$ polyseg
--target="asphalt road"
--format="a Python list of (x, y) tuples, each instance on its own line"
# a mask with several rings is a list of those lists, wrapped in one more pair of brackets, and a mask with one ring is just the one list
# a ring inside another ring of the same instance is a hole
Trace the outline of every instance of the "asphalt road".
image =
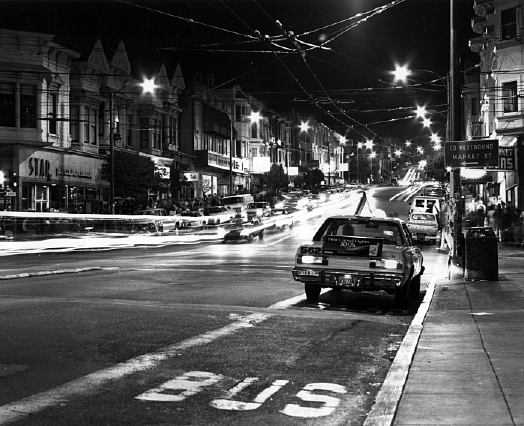
[[(336, 298), (330, 291), (322, 295), (320, 305), (305, 305), (302, 286), (292, 280), (290, 271), (297, 245), (310, 239), (322, 218), (295, 226), (291, 231), (270, 236), (250, 244), (233, 245), (215, 244), (78, 253), (19, 256), (0, 259), (0, 270), (41, 270), (72, 269), (89, 266), (98, 269), (87, 272), (0, 280), (0, 421), (34, 425), (166, 424), (219, 425), (268, 424), (362, 424), (412, 318), (407, 313), (393, 311), (391, 297), (384, 295), (350, 294)], [(376, 188), (371, 195), (378, 208), (390, 209), (402, 216), (409, 206), (404, 201), (388, 201), (400, 188)], [(437, 276), (446, 260), (432, 247), (425, 247), (426, 283)]]

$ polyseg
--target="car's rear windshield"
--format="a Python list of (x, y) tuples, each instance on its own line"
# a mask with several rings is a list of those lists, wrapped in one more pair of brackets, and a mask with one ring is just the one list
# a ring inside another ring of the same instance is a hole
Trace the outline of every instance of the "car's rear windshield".
[(430, 214), (417, 213), (413, 213), (411, 216), (411, 220), (431, 221), (435, 221), (436, 220), (434, 215)]
[(248, 204), (248, 208), (265, 208), (267, 205), (267, 203), (263, 202), (253, 202)]
[(220, 213), (224, 212), (224, 208), (222, 207), (210, 207), (206, 209), (205, 208), (205, 213)]
[(375, 238), (383, 238), (384, 244), (397, 245), (403, 245), (405, 242), (403, 234), (399, 224), (395, 222), (391, 222), (368, 219), (352, 219), (335, 218), (326, 220), (314, 236), (313, 241), (320, 241), (328, 235), (353, 236)]

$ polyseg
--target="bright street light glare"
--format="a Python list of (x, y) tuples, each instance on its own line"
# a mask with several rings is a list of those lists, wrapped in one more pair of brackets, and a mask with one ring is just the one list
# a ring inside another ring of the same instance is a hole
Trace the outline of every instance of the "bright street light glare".
[(436, 133), (432, 133), (430, 138), (431, 142), (432, 142), (437, 144), (441, 142), (441, 137)]
[(345, 136), (341, 135), (339, 138), (339, 143), (343, 145), (345, 145), (347, 141), (347, 138)]
[(424, 151), (422, 147), (420, 146), (417, 147), (417, 152), (421, 154), (423, 154)]
[(260, 112), (256, 111), (251, 111), (250, 116), (249, 114), (249, 119), (251, 124), (258, 123), (261, 119), (262, 118)]
[(427, 110), (425, 106), (421, 106), (417, 105), (415, 110), (416, 118), (420, 118), (424, 119), (427, 113)]
[(142, 87), (142, 94), (150, 94), (154, 95), (155, 91), (159, 86), (155, 83), (154, 78), (148, 79), (147, 77), (143, 77), (143, 82), (138, 84)]
[(373, 151), (374, 152), (371, 152), (369, 156), (370, 156), (371, 159), (375, 158), (377, 154), (377, 153)]
[(400, 81), (399, 82), (405, 83), (407, 82), (407, 78), (411, 75), (411, 69), (410, 71), (407, 65), (402, 65), (395, 64), (395, 70), (391, 72), (393, 74), (394, 78), (394, 82)]
[(400, 157), (402, 153), (403, 152), (399, 149), (395, 150), (394, 154), (398, 157)]
[(374, 143), (372, 139), (367, 139), (365, 143), (366, 149), (372, 150), (374, 145)]
[(405, 146), (408, 147), (413, 143), (409, 140), (406, 140), (405, 142)]
[(423, 121), (423, 127), (430, 128), (430, 127), (432, 123), (430, 119), (428, 118), (424, 118)]
[(442, 147), (440, 143), (438, 143), (434, 145), (433, 148), (436, 151), (440, 151)]
[(300, 132), (308, 132), (310, 128), (309, 122), (307, 121), (301, 121), (300, 125), (298, 127), (300, 128)]
[(361, 142), (358, 142), (357, 145), (357, 149), (363, 149), (361, 148), (365, 145)]

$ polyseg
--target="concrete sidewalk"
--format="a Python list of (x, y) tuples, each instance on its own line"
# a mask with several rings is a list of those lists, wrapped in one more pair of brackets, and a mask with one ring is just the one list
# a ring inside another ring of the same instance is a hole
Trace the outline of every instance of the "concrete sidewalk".
[(422, 327), (416, 348), (393, 420), (393, 425), (524, 425), (524, 250), (507, 246), (499, 248), (499, 281), (442, 281), (436, 284), (434, 294)]

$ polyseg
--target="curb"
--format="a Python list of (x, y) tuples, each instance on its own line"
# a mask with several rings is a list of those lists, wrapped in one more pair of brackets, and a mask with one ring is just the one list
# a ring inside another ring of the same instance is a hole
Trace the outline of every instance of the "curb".
[(376, 397), (375, 402), (367, 416), (363, 426), (388, 426), (392, 425), (401, 396), (408, 376), (409, 370), (423, 327), (423, 323), (431, 303), (435, 288), (435, 279), (433, 279), (428, 287), (424, 298), (415, 316), (412, 321), (397, 353), (382, 385)]
[(7, 280), (40, 276), (56, 275), (60, 274), (77, 273), (92, 271), (106, 270), (107, 271), (116, 270), (120, 269), (117, 267), (87, 267), (83, 268), (66, 269), (58, 270), (51, 270), (45, 271), (27, 272), (23, 273), (0, 276), (0, 280)]

